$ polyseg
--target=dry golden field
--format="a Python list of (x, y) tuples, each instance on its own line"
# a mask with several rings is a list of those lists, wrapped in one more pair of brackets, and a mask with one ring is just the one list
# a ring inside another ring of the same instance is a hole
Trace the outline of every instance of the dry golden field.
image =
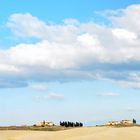
[(55, 131), (39, 131), (21, 130), (1, 130), (0, 133), (0, 140), (140, 140), (140, 127), (136, 127), (122, 127), (118, 128), (108, 127), (91, 127), (75, 128), (67, 130)]

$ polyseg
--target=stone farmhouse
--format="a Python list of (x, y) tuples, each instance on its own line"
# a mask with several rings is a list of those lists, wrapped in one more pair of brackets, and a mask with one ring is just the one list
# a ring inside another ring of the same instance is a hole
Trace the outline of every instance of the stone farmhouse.
[(46, 121), (41, 121), (43, 122), (38, 122), (40, 123), (36, 124), (36, 126), (41, 127), (49, 127), (54, 126), (56, 125), (52, 122)]
[(106, 126), (110, 126), (123, 125), (133, 125), (134, 124), (133, 120), (125, 119), (126, 120), (118, 121), (110, 121), (105, 124)]

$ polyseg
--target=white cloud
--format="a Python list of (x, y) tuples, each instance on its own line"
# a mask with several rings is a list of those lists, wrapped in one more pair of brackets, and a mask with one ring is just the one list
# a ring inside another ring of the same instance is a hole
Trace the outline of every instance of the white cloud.
[(119, 81), (118, 83), (124, 87), (138, 89), (140, 89), (140, 80), (139, 82), (137, 81), (131, 81), (133, 82), (129, 81)]
[(33, 37), (31, 36), (35, 37), (33, 36), (38, 37), (43, 37), (43, 33), (45, 28), (46, 28), (46, 24), (42, 21), (40, 21), (37, 17), (33, 17), (32, 15), (28, 13), (24, 14), (20, 14), (16, 13), (18, 14), (14, 14), (10, 16), (9, 21), (7, 24), (7, 25), (12, 31), (15, 35), (22, 37)]
[(101, 51), (101, 47), (98, 46), (101, 46), (100, 41), (99, 43), (98, 37), (94, 36), (95, 35), (91, 35), (87, 33), (85, 34), (83, 34), (77, 37), (77, 41), (82, 45), (90, 49), (96, 49), (94, 48), (98, 49), (93, 51)]
[(98, 94), (98, 96), (105, 97), (117, 97), (121, 95), (119, 93), (109, 92), (107, 93)]
[(140, 29), (140, 13), (139, 15), (140, 9), (140, 5), (138, 4), (136, 5), (131, 5), (126, 8), (127, 9), (122, 9), (118, 11), (120, 14), (117, 14), (120, 16), (113, 16), (111, 17), (113, 21), (114, 25), (116, 25), (120, 27), (128, 30), (134, 32), (139, 33)]
[(34, 99), (38, 101), (42, 101), (53, 100), (63, 100), (64, 99), (64, 95), (59, 93), (50, 93), (47, 95), (39, 95), (35, 96), (35, 98)]
[(64, 95), (63, 94), (55, 93), (49, 93), (48, 95), (48, 99), (51, 99), (60, 100), (64, 99)]
[(77, 21), (75, 20), (69, 19), (65, 20), (63, 25), (59, 24), (52, 24), (46, 23), (40, 20), (36, 17), (33, 16), (29, 13), (23, 14), (17, 13), (10, 16), (7, 25), (16, 36), (21, 37), (27, 38), (28, 37), (34, 37), (45, 40), (48, 40), (52, 42), (60, 42), (64, 43), (65, 42), (69, 43), (74, 40), (75, 40), (76, 35), (78, 34), (77, 31), (77, 27), (74, 25), (70, 23), (74, 22), (73, 23)]
[(137, 38), (136, 34), (125, 29), (113, 29), (112, 31), (115, 36), (119, 39), (123, 39), (121, 40), (127, 39), (125, 40), (130, 41), (136, 39), (137, 39)]
[(48, 89), (48, 85), (45, 83), (34, 83), (36, 84), (31, 84), (30, 87), (36, 90), (47, 90)]
[(1, 73), (6, 71), (7, 72), (11, 73), (16, 72), (18, 73), (19, 69), (17, 68), (13, 65), (4, 64), (0, 64), (0, 71)]
[(68, 19), (64, 20), (64, 23), (58, 24), (53, 24), (47, 23), (28, 13), (25, 14), (17, 13), (10, 16), (7, 25), (11, 30), (18, 38), (23, 37), (28, 39), (35, 38), (40, 40), (36, 43), (32, 44), (22, 43), (12, 47), (6, 50), (0, 50), (0, 74), (4, 79), (8, 77), (13, 80), (17, 79), (26, 83), (30, 83), (30, 81), (38, 82), (39, 81), (58, 81), (98, 79), (110, 79), (121, 83), (122, 79), (126, 82), (130, 81), (134, 83), (138, 84), (138, 81), (130, 76), (131, 72), (139, 75), (140, 54), (139, 56), (140, 48), (140, 35), (139, 33), (140, 29), (139, 25), (140, 5), (132, 5), (124, 9), (120, 9), (115, 11), (109, 11), (110, 15), (108, 16), (113, 24), (113, 26), (101, 25), (97, 23), (91, 22), (82, 23), (74, 19)]

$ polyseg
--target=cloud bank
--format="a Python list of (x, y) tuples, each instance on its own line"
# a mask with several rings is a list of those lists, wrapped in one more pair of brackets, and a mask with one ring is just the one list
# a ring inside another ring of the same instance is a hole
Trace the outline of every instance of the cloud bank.
[(140, 54), (139, 56), (140, 48), (140, 5), (131, 5), (126, 8), (113, 11), (111, 10), (107, 10), (104, 12), (104, 16), (109, 19), (112, 25), (102, 25), (98, 23), (91, 21), (83, 23), (75, 19), (68, 19), (64, 20), (62, 24), (55, 24), (47, 23), (34, 16), (29, 13), (21, 14), (23, 13), (15, 13), (10, 16), (6, 25), (16, 37), (30, 40), (35, 39), (39, 40), (35, 43), (29, 44), (24, 42), (16, 45), (4, 50), (2, 48), (0, 51), (0, 75), (1, 79), (0, 83), (0, 87), (23, 87), (27, 86), (31, 82), (37, 82), (60, 81), (91, 80), (97, 79), (98, 80), (106, 80), (116, 82), (127, 86), (132, 88), (135, 87), (139, 88), (140, 78), (139, 73), (140, 67)]

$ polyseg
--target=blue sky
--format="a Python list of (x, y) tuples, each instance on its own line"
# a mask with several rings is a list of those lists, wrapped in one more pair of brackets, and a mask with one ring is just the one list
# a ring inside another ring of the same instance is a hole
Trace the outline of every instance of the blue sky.
[(13, 125), (32, 124), (44, 120), (53, 121), (57, 123), (61, 120), (81, 121), (87, 124), (93, 125), (110, 120), (132, 119), (134, 118), (139, 122), (140, 112), (139, 103), (140, 93), (140, 74), (139, 70), (140, 60), (139, 54), (140, 48), (140, 29), (139, 25), (140, 21), (140, 0), (110, 0), (101, 1), (97, 0), (42, 0), (38, 1), (28, 0), (20, 1), (14, 0), (12, 1), (2, 1), (0, 7), (1, 11), (0, 26), (0, 101), (0, 125)]
[(106, 0), (102, 2), (103, 1), (95, 0), (76, 0), (78, 1), (72, 0), (68, 1), (64, 0), (58, 0), (60, 1), (52, 0), (53, 1), (48, 0), (32, 1), (34, 0), (27, 1), (29, 0), (23, 0), (19, 2), (18, 0), (13, 0), (15, 1), (5, 1), (1, 2), (0, 8), (2, 13), (3, 13), (1, 16), (1, 20), (7, 20), (7, 19), (11, 13), (27, 13), (27, 12), (38, 17), (43, 20), (48, 21), (56, 22), (60, 22), (65, 19), (68, 18), (75, 18), (82, 21), (88, 21), (92, 16), (95, 10), (96, 11), (108, 9), (114, 9), (123, 8), (129, 5), (134, 4), (139, 4), (139, 0), (124, 0), (123, 2), (120, 0), (114, 1), (116, 0)]

